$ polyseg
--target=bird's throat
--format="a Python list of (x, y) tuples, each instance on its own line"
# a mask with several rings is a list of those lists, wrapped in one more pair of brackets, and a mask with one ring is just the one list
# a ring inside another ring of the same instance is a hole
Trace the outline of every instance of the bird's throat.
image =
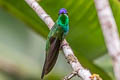
[(67, 15), (66, 14), (63, 14), (59, 15), (58, 19), (58, 23), (57, 21), (58, 25), (63, 26), (64, 26), (68, 25), (69, 21), (69, 19)]

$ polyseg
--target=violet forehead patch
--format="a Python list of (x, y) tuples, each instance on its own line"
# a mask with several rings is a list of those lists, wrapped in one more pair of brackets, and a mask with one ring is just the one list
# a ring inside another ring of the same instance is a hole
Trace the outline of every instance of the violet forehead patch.
[(67, 14), (67, 10), (64, 8), (63, 8), (59, 10), (59, 14)]

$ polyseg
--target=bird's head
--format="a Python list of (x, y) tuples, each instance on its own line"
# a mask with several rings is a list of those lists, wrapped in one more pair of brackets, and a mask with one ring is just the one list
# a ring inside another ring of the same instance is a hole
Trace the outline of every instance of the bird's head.
[(58, 20), (60, 23), (62, 25), (68, 24), (69, 21), (68, 14), (67, 10), (64, 8), (60, 9), (59, 12)]
[(62, 14), (68, 14), (67, 10), (64, 8), (63, 8), (59, 10), (59, 15)]

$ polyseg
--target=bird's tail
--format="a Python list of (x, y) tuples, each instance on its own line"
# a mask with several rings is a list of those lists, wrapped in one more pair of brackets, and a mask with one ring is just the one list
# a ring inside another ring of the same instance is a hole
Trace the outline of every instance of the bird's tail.
[(42, 80), (44, 76), (44, 75), (48, 74), (52, 69), (54, 66), (57, 60), (59, 52), (60, 44), (61, 44), (61, 40), (60, 40), (57, 38), (52, 38), (54, 39), (50, 39), (52, 40), (50, 44), (51, 44), (50, 47), (48, 51), (48, 53), (46, 53), (46, 57), (43, 69), (41, 77)]
[(45, 74), (45, 70), (46, 58), (45, 61), (42, 72), (41, 79), (42, 80), (43, 80), (43, 78)]
[(43, 80), (43, 78), (45, 74), (44, 75), (44, 70), (42, 71), (41, 80)]

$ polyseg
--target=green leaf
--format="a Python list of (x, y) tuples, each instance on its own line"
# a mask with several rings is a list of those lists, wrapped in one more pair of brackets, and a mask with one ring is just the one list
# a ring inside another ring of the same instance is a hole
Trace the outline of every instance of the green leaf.
[[(54, 20), (54, 22), (57, 18), (59, 9), (63, 7), (67, 8), (69, 13), (70, 21), (70, 29), (69, 33), (67, 37), (67, 39), (70, 44), (75, 51), (79, 52), (89, 59), (92, 60), (104, 54), (104, 51), (106, 51), (106, 47), (105, 47), (102, 33), (99, 25), (98, 20), (96, 13), (96, 12), (93, 1), (85, 0), (80, 0), (82, 1), (77, 0), (77, 1), (72, 0), (68, 1), (70, 2), (62, 0), (58, 2), (59, 1), (53, 0), (44, 0), (46, 1), (41, 1), (40, 4), (45, 10)], [(47, 36), (48, 30), (47, 26), (43, 23), (32, 9), (26, 4), (24, 0), (17, 1), (11, 0), (0, 0), (0, 2), (1, 6), (5, 8), (12, 13), (23, 20), (30, 25), (31, 29), (32, 28), (39, 33), (45, 37)], [(53, 5), (56, 4), (56, 8), (55, 9)], [(66, 5), (61, 5), (64, 4)], [(90, 54), (91, 56), (88, 55)]]
[(42, 35), (42, 36), (46, 36), (48, 32), (48, 28), (46, 27), (42, 27), (44, 26), (46, 25), (39, 19), (39, 18), (33, 10), (32, 12), (32, 9), (26, 4), (24, 0), (17, 1), (11, 0), (2, 0), (4, 1), (0, 0), (0, 6), (3, 7), (10, 12), (16, 16), (21, 19), (29, 25), (30, 25), (31, 28)]
[(83, 64), (84, 67), (92, 72), (92, 74), (97, 74), (101, 77), (102, 77), (103, 80), (112, 80), (111, 75), (110, 77), (107, 73), (106, 75), (106, 72), (92, 62), (88, 61), (90, 60), (85, 59), (85, 57), (81, 56), (78, 54), (75, 56), (79, 57), (79, 60), (81, 64)]
[(56, 74), (53, 74), (48, 76), (44, 79), (47, 80), (61, 80), (61, 76), (60, 76)]
[[(54, 20), (56, 20), (58, 15), (57, 14), (60, 8), (65, 7), (63, 8), (67, 8), (70, 19), (70, 29), (69, 33), (67, 37), (67, 39), (70, 44), (72, 48), (73, 49), (78, 52), (83, 55), (90, 60), (94, 60), (95, 58), (99, 57), (104, 54), (106, 54), (103, 52), (106, 52), (106, 48), (105, 46), (103, 37), (99, 22), (98, 23), (98, 19), (96, 11), (93, 0), (89, 1), (90, 0), (74, 0), (76, 1), (72, 0), (68, 1), (70, 2), (66, 1), (61, 1), (59, 2), (54, 0), (50, 1), (51, 0), (44, 0), (46, 1), (41, 1), (40, 4)], [(51, 5), (55, 5), (53, 4), (55, 3), (57, 7), (55, 8)], [(64, 4), (66, 5), (63, 5)], [(48, 6), (45, 6), (46, 5)]]
[[(109, 76), (102, 70), (93, 64), (92, 61), (100, 56), (105, 54), (106, 51), (107, 53), (106, 47), (104, 43), (104, 40), (100, 26), (97, 15), (93, 0), (68, 0), (70, 1), (64, 0), (59, 0), (61, 1), (53, 0), (42, 0), (40, 3), (40, 4), (45, 10), (53, 19), (55, 21), (57, 18), (59, 9), (64, 7), (65, 8), (68, 10), (70, 19), (70, 29), (67, 39), (70, 44), (70, 45), (75, 52), (76, 50), (76, 54), (78, 58), (79, 58), (83, 65), (92, 70), (92, 72), (98, 72), (100, 75), (103, 74), (102, 77), (106, 80), (111, 80)], [(33, 10), (26, 4), (24, 0), (17, 0), (19, 1), (13, 0), (0, 0), (0, 6), (1, 6), (19, 18), (29, 25), (31, 25), (28, 27), (30, 27), (44, 37), (46, 37), (48, 33), (48, 29), (46, 25), (42, 22)], [(120, 26), (119, 21), (120, 12), (119, 9), (120, 9), (119, 2), (116, 0), (110, 0), (111, 5), (118, 27)], [(117, 10), (117, 14), (116, 12)], [(107, 76), (104, 76), (105, 75)]]

